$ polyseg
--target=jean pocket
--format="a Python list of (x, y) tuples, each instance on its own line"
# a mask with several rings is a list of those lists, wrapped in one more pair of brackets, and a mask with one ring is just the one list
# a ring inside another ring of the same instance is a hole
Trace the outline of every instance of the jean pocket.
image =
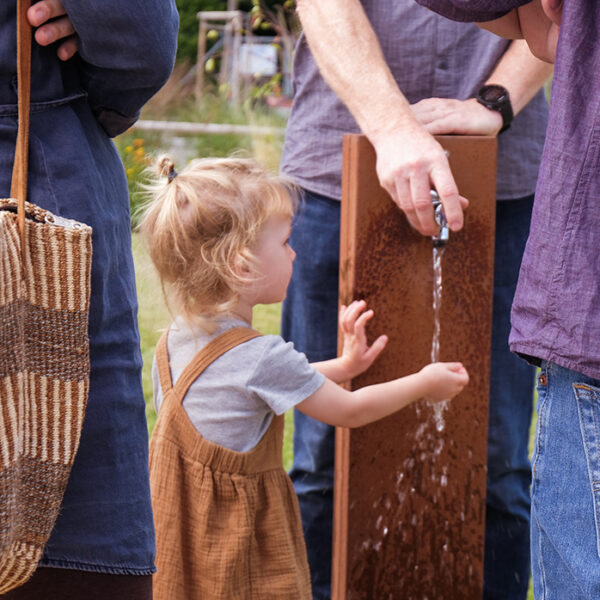
[(594, 516), (596, 529), (597, 551), (600, 557), (600, 388), (583, 383), (573, 383), (573, 389), (577, 401), (580, 424), (592, 493), (594, 509)]

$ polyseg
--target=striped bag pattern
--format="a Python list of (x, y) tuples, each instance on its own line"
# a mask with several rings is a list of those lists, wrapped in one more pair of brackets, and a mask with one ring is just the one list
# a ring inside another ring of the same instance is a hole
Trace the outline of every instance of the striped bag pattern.
[(13, 199), (0, 200), (0, 594), (23, 583), (33, 574), (57, 516), (79, 442), (89, 387), (89, 355), (88, 320), (92, 247), (92, 229), (87, 225), (58, 217), (34, 205), (26, 203), (25, 237), (27, 250), (22, 254), (17, 215), (17, 201)]

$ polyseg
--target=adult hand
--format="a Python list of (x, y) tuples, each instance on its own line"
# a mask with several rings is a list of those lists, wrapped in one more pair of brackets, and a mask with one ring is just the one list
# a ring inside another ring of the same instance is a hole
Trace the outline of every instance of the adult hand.
[(428, 98), (410, 106), (417, 119), (431, 135), (450, 134), (475, 135), (496, 135), (502, 127), (503, 121), (499, 112), (487, 109), (473, 98), (463, 101), (454, 99), (436, 98)]
[(27, 16), (30, 23), (33, 27), (37, 27), (34, 37), (38, 44), (46, 46), (62, 40), (57, 49), (57, 55), (61, 60), (65, 61), (71, 58), (77, 51), (77, 43), (75, 31), (71, 21), (66, 12), (61, 0), (40, 0), (31, 6), (27, 12)]
[(434, 222), (430, 191), (433, 187), (440, 197), (450, 230), (459, 231), (463, 225), (463, 209), (468, 205), (468, 201), (460, 196), (449, 166), (448, 160), (442, 146), (415, 120), (414, 123), (386, 131), (373, 140), (377, 157), (377, 172), (380, 183), (404, 213), (413, 227), (424, 235), (434, 236), (440, 228)]

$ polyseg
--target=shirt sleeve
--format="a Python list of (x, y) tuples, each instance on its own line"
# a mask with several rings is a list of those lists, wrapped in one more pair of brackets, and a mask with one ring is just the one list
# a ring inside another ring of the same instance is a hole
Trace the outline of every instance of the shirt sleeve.
[(310, 365), (305, 355), (296, 350), (291, 342), (285, 342), (280, 336), (263, 336), (264, 348), (248, 381), (248, 389), (259, 397), (278, 415), (282, 414), (307, 398), (319, 389), (325, 381), (325, 376)]
[(482, 22), (489, 21), (500, 18), (515, 8), (529, 3), (532, 0), (416, 0), (417, 3), (445, 17), (455, 21), (468, 22)]
[(174, 0), (70, 0), (63, 0), (64, 6), (72, 22), (78, 37), (78, 53), (72, 60), (78, 63), (82, 85), (88, 95), (88, 100), (96, 118), (110, 136), (117, 135), (132, 125), (138, 118), (141, 107), (165, 83), (171, 72), (174, 62), (177, 43), (178, 16)]

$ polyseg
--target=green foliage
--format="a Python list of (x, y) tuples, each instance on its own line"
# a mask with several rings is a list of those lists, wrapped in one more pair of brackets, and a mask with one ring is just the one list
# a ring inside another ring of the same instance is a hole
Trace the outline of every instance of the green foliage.
[(139, 208), (143, 200), (140, 188), (140, 184), (146, 180), (146, 169), (151, 165), (151, 159), (148, 153), (148, 143), (152, 148), (156, 145), (158, 137), (155, 135), (145, 138), (133, 132), (129, 131), (115, 139), (115, 144), (120, 154), (124, 167), (127, 179), (130, 201), (130, 207), (132, 215), (132, 221), (135, 222), (135, 215)]
[[(227, 0), (175, 0), (179, 12), (180, 22), (177, 57), (179, 61), (187, 60), (195, 64), (197, 56), (198, 34), (198, 20), (196, 15), (200, 11), (227, 10)], [(275, 35), (275, 30), (270, 23), (265, 21), (262, 11), (257, 12), (256, 7), (264, 7), (267, 11), (276, 12), (277, 8), (281, 7), (288, 13), (293, 13), (295, 2), (291, 0), (261, 0), (260, 5), (257, 0), (240, 0), (238, 6), (240, 10), (250, 13), (254, 10), (256, 17), (260, 19), (253, 30), (254, 35)], [(215, 39), (208, 39), (208, 47), (217, 40)]]
[[(249, 156), (253, 156), (268, 168), (276, 172), (278, 168), (283, 139), (282, 135), (258, 136), (231, 134), (211, 134), (182, 136), (175, 141), (172, 134), (129, 130), (114, 140), (124, 165), (129, 191), (133, 227), (137, 224), (137, 216), (146, 199), (142, 186), (148, 179), (148, 167), (152, 167), (157, 157), (164, 153), (171, 155), (179, 170), (185, 166), (186, 159), (177, 154), (182, 142), (188, 159), (198, 157), (224, 157), (240, 152)], [(171, 104), (169, 108), (157, 110), (152, 100), (144, 109), (143, 117), (197, 123), (250, 124), (285, 128), (286, 119), (270, 110), (263, 105), (247, 103), (237, 108), (226, 99), (226, 88), (221, 95), (216, 90), (212, 93), (206, 93), (199, 108), (190, 96)], [(261, 87), (250, 95), (255, 99)]]
[(196, 62), (198, 39), (198, 30), (199, 24), (196, 16), (199, 11), (218, 10), (226, 10), (227, 6), (226, 0), (176, 0), (176, 4), (179, 12), (180, 21), (180, 25), (178, 37), (178, 49), (177, 56), (178, 60), (186, 59), (194, 63)]

